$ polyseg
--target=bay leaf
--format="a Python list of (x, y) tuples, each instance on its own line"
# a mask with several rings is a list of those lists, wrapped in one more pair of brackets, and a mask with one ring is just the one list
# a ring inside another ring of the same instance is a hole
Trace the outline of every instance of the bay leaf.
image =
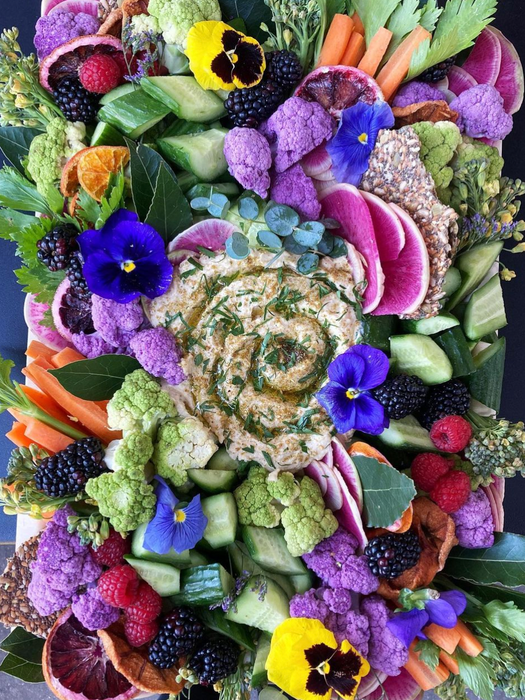
[(130, 152), (131, 192), (136, 211), (140, 221), (144, 221), (149, 211), (154, 196), (156, 183), (160, 167), (164, 160), (160, 154), (144, 144), (137, 144), (129, 139), (125, 139)]
[(42, 133), (40, 130), (25, 127), (3, 126), (0, 129), (0, 149), (3, 153), (6, 159), (24, 176), (25, 172), (21, 162), (28, 154), (30, 144), (36, 136)]
[(25, 661), (36, 664), (40, 664), (45, 640), (28, 632), (21, 627), (16, 627), (0, 644), (0, 649)]
[(8, 654), (0, 664), (0, 671), (20, 679), (26, 683), (42, 683), (45, 681), (42, 670), (41, 664), (37, 664), (26, 661), (17, 657), (12, 654)]
[(173, 172), (166, 163), (162, 162), (159, 168), (153, 197), (150, 208), (144, 221), (155, 229), (162, 237), (166, 244), (170, 243), (180, 232), (190, 227), (193, 221), (193, 217), (190, 206), (179, 185)]
[(88, 360), (83, 360), (71, 363), (59, 369), (49, 370), (66, 390), (79, 398), (90, 401), (101, 401), (111, 399), (113, 395), (121, 386), (126, 376), (137, 369), (141, 368), (140, 363), (134, 358), (123, 355), (102, 355), (97, 358)]

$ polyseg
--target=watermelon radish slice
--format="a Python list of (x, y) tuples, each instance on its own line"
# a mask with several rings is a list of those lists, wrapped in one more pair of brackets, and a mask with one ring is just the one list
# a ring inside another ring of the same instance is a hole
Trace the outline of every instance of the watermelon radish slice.
[(500, 31), (493, 27), (490, 27), (490, 32), (497, 37), (501, 45), (501, 65), (500, 72), (496, 81), (495, 86), (500, 93), (504, 101), (505, 110), (510, 114), (516, 113), (520, 108), (523, 102), (524, 96), (524, 73), (522, 64), (519, 56), (514, 46)]
[(350, 456), (342, 443), (336, 437), (332, 441), (332, 447), (334, 459), (334, 468), (338, 470), (342, 476), (347, 486), (350, 493), (354, 499), (358, 507), (360, 514), (362, 514), (364, 502), (363, 499), (363, 492), (358, 472)]
[(448, 77), (449, 81), (449, 85), (448, 89), (456, 96), (458, 96), (465, 91), (478, 84), (474, 77), (470, 75), (467, 71), (460, 67), (454, 66), (451, 70)]
[(50, 12), (56, 5), (60, 4), (63, 0), (42, 0), (41, 7), (41, 16), (44, 16), (50, 13)]
[(74, 14), (84, 13), (96, 17), (98, 16), (98, 0), (62, 0), (50, 9), (48, 14), (51, 14), (57, 11), (62, 12), (70, 12)]
[(368, 542), (358, 505), (349, 490), (341, 474), (337, 469), (333, 469), (333, 474), (338, 481), (343, 495), (343, 505), (340, 510), (334, 513), (340, 525), (357, 538), (359, 545), (358, 553), (362, 553)]
[(38, 302), (36, 297), (30, 293), (26, 297), (24, 307), (24, 318), (29, 330), (34, 337), (52, 349), (58, 351), (70, 346), (70, 343), (55, 329), (42, 325), (42, 321), (46, 312), (49, 310), (49, 305)]
[(389, 700), (417, 700), (424, 695), (420, 686), (404, 668), (401, 668), (399, 675), (387, 677), (376, 689), (366, 696), (368, 700), (379, 700), (386, 697)]
[(363, 313), (369, 313), (376, 309), (381, 300), (383, 294), (385, 277), (381, 265), (375, 234), (373, 222), (365, 199), (354, 186), (347, 184), (335, 184), (320, 195), (323, 216), (334, 219), (339, 222), (341, 226), (335, 233), (353, 245), (365, 260), (367, 285), (364, 294)]
[(405, 245), (397, 260), (383, 263), (383, 269), (385, 276), (385, 283), (383, 296), (378, 305), (373, 312), (374, 315), (395, 315), (410, 314), (416, 311), (423, 302), (426, 296), (430, 281), (429, 257), (424, 238), (413, 220), (405, 211), (395, 204), (390, 205), (400, 220), (405, 232)]
[(330, 468), (332, 468), (334, 464), (334, 460), (332, 447), (330, 446), (326, 453), (320, 461), (321, 461), (325, 464)]
[(361, 193), (367, 204), (373, 223), (378, 250), (381, 263), (390, 261), (397, 260), (401, 252), (405, 245), (405, 231), (399, 219), (391, 207), (385, 202), (374, 194), (363, 191)]
[(70, 284), (69, 280), (65, 278), (58, 287), (53, 300), (51, 308), (52, 316), (54, 324), (58, 332), (67, 342), (67, 344), (72, 344), (72, 333), (63, 323), (60, 316), (60, 310), (63, 297), (69, 288)]
[(318, 146), (301, 160), (301, 165), (305, 174), (312, 178), (316, 178), (321, 174), (331, 169), (332, 165), (331, 159), (326, 149), (326, 142)]
[(314, 460), (305, 470), (305, 474), (311, 478), (319, 485), (322, 494), (324, 497), (327, 491), (328, 481), (325, 477), (324, 466), (318, 462)]
[(361, 700), (368, 697), (371, 693), (381, 686), (382, 684), (388, 677), (384, 672), (371, 669), (371, 671), (362, 679), (358, 689), (357, 697)]
[(489, 28), (485, 28), (479, 35), (469, 56), (463, 65), (463, 69), (468, 73), (480, 84), (488, 84), (494, 86), (500, 73), (502, 57), (502, 48), (501, 43), (496, 35)]
[(329, 169), (323, 172), (317, 174), (313, 180), (318, 180), (316, 181), (335, 183), (336, 181), (332, 168), (330, 167)]
[(339, 511), (343, 505), (343, 495), (340, 484), (335, 475), (333, 468), (329, 467), (321, 462), (315, 462), (305, 469), (305, 473), (319, 485), (322, 492), (324, 487), (323, 496), (327, 507), (334, 512)]
[(208, 249), (214, 251), (224, 248), (225, 241), (237, 230), (236, 226), (229, 222), (218, 219), (209, 219), (197, 223), (192, 226), (177, 236), (170, 244), (168, 248), (169, 253), (179, 250), (188, 250), (198, 254), (199, 247)]
[(489, 485), (488, 487), (482, 487), (483, 491), (487, 497), (489, 502), (493, 521), (494, 527), (494, 532), (502, 532), (499, 508), (494, 495)]

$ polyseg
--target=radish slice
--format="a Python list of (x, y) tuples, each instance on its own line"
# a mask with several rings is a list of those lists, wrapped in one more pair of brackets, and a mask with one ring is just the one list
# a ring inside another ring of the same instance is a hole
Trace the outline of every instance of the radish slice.
[(42, 325), (42, 321), (45, 314), (49, 309), (48, 305), (37, 301), (34, 295), (28, 294), (25, 301), (24, 308), (24, 318), (27, 326), (36, 339), (40, 341), (53, 350), (59, 351), (67, 347), (71, 347), (70, 343), (55, 329)]
[(361, 193), (366, 202), (373, 222), (376, 240), (381, 264), (385, 262), (394, 261), (398, 259), (405, 245), (405, 230), (399, 218), (391, 207), (385, 202), (374, 194), (363, 191)]
[(70, 12), (74, 14), (85, 13), (97, 18), (98, 14), (98, 0), (60, 0), (60, 2), (49, 9), (47, 14), (51, 14), (57, 11), (62, 12)]
[(323, 470), (323, 465), (316, 461), (313, 461), (305, 470), (305, 474), (312, 479), (319, 485), (321, 492), (324, 498), (327, 491), (328, 485), (328, 481)]
[(323, 172), (319, 173), (313, 178), (312, 179), (323, 182), (328, 182), (335, 183), (336, 181), (335, 177), (331, 168)]
[(460, 67), (454, 66), (451, 70), (448, 77), (449, 79), (449, 90), (457, 96), (458, 96), (463, 92), (478, 84), (474, 77), (470, 75), (467, 71)]
[(381, 685), (388, 677), (386, 673), (372, 669), (362, 680), (359, 686), (357, 693), (359, 700), (361, 700), (367, 697)]
[(332, 161), (326, 149), (326, 142), (318, 146), (301, 160), (301, 165), (305, 174), (312, 178), (318, 178), (320, 174), (324, 173), (332, 168)]
[(422, 692), (421, 687), (403, 667), (400, 674), (396, 676), (388, 676), (382, 683), (382, 687), (378, 685), (378, 687), (367, 696), (369, 700), (379, 700), (385, 696), (389, 700), (417, 700)]
[(332, 447), (331, 444), (329, 448), (321, 460), (322, 462), (330, 468), (332, 468), (334, 463), (334, 460)]
[(502, 58), (502, 45), (497, 37), (489, 28), (485, 28), (477, 38), (474, 46), (467, 59), (463, 65), (463, 69), (469, 73), (478, 83), (483, 84), (495, 85), (500, 73)]
[(493, 478), (494, 480), (492, 485), (493, 487), (499, 495), (502, 501), (503, 501), (505, 494), (505, 488), (506, 480), (502, 477), (498, 477), (494, 476)]
[(494, 532), (501, 532), (502, 530), (500, 520), (500, 515), (498, 507), (493, 493), (489, 487), (483, 487), (483, 490), (489, 501), (494, 525)]
[(351, 494), (342, 476), (338, 470), (334, 469), (333, 473), (338, 481), (343, 495), (343, 507), (335, 513), (335, 515), (340, 524), (349, 532), (355, 536), (359, 544), (359, 552), (361, 553), (369, 542), (365, 532), (357, 503)]
[(209, 219), (197, 223), (181, 233), (169, 244), (168, 251), (170, 254), (179, 250), (188, 250), (198, 254), (200, 247), (215, 251), (224, 248), (225, 241), (238, 229), (231, 223), (223, 220), (215, 219)]
[(339, 470), (347, 486), (350, 493), (357, 504), (360, 515), (363, 511), (363, 492), (358, 472), (349, 454), (340, 441), (334, 437), (332, 444), (335, 468)]

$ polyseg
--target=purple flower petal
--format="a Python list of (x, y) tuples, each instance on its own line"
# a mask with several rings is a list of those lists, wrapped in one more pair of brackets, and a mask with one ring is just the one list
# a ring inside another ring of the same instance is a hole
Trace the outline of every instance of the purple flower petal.
[(328, 382), (316, 395), (317, 400), (326, 411), (332, 421), (338, 432), (343, 433), (347, 432), (355, 427), (356, 413), (356, 408), (355, 401), (348, 398), (346, 394), (346, 390), (340, 385), (333, 382)]
[(200, 501), (200, 495), (196, 495), (186, 507), (179, 511), (184, 514), (185, 518), (182, 522), (175, 522), (172, 538), (172, 545), (176, 552), (180, 552), (194, 548), (202, 538), (209, 519), (204, 515)]
[(452, 605), (448, 601), (441, 599), (427, 601), (425, 604), (425, 608), (428, 613), (429, 619), (431, 622), (448, 629), (453, 628), (457, 622), (457, 615)]
[(454, 590), (442, 592), (440, 594), (440, 600), (444, 600), (452, 606), (455, 612), (458, 616), (464, 613), (467, 605), (467, 600), (465, 594), (460, 591)]
[(412, 609), (414, 610), (394, 614), (392, 618), (387, 622), (387, 626), (391, 633), (395, 636), (408, 648), (412, 642), (421, 632), (424, 627), (428, 624), (429, 618), (428, 613), (424, 610)]
[(172, 548), (175, 531), (175, 517), (173, 508), (162, 502), (157, 502), (155, 516), (148, 524), (145, 532), (143, 544), (144, 548), (152, 552), (159, 554), (165, 554)]
[(156, 474), (155, 479), (157, 483), (155, 489), (155, 494), (159, 503), (163, 503), (169, 506), (173, 509), (178, 505), (179, 501), (173, 493), (171, 489), (165, 480)]
[(381, 404), (369, 395), (363, 393), (356, 397), (352, 402), (355, 406), (356, 410), (356, 415), (354, 428), (371, 435), (378, 435), (382, 433), (389, 423), (388, 419), (385, 413), (384, 408)]
[(365, 363), (365, 368), (358, 388), (363, 391), (372, 389), (382, 384), (385, 380), (389, 371), (389, 361), (387, 355), (379, 349), (364, 344), (354, 346), (352, 349), (355, 354), (363, 359)]
[(365, 360), (353, 351), (358, 346), (354, 346), (334, 359), (330, 364), (327, 371), (331, 381), (339, 384), (346, 390), (352, 388), (357, 389), (360, 385), (364, 373), (366, 369)]
[(137, 214), (127, 209), (120, 209), (111, 215), (108, 219), (104, 225), (103, 229), (105, 234), (111, 234), (115, 228), (123, 224), (134, 222), (135, 223), (139, 221), (139, 218)]

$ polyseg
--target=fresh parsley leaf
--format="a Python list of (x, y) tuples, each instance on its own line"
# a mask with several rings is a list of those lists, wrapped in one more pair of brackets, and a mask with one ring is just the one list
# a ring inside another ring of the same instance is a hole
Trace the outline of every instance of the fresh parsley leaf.
[(14, 168), (4, 167), (0, 171), (0, 206), (9, 207), (19, 211), (37, 212), (52, 216), (54, 214), (47, 201), (38, 191), (35, 185)]
[(494, 671), (489, 661), (481, 655), (474, 657), (469, 656), (460, 649), (456, 649), (455, 655), (459, 665), (461, 679), (470, 690), (482, 700), (492, 700), (496, 680)]
[(405, 37), (420, 23), (422, 12), (420, 5), (419, 0), (404, 0), (394, 11), (389, 20), (387, 27), (393, 34), (385, 56), (384, 63), (389, 59)]
[(77, 216), (87, 225), (92, 225), (98, 220), (101, 215), (101, 208), (98, 202), (82, 189), (79, 194), (77, 210), (76, 211)]
[(442, 12), (442, 8), (438, 7), (437, 0), (427, 0), (426, 4), (423, 6), (420, 23), (427, 31), (432, 32), (434, 31), (440, 16)]
[(494, 600), (483, 606), (483, 610), (488, 621), (496, 628), (523, 643), (525, 643), (525, 612), (517, 607), (513, 601), (504, 602), (499, 600)]
[(102, 228), (111, 215), (124, 206), (125, 179), (122, 171), (117, 174), (111, 173), (108, 186), (100, 204), (100, 214), (96, 221), (95, 226), (97, 230)]
[(35, 218), (33, 223), (11, 234), (11, 240), (17, 244), (16, 255), (21, 258), (24, 265), (30, 268), (43, 265), (38, 259), (37, 254), (38, 250), (37, 246), (37, 242), (53, 229), (54, 223), (52, 219), (44, 218), (39, 219)]
[(24, 286), (24, 293), (37, 294), (39, 302), (44, 303), (51, 304), (58, 287), (65, 277), (65, 272), (50, 272), (43, 264), (32, 268), (24, 267), (14, 271), (19, 283)]
[(358, 14), (365, 28), (366, 40), (367, 46), (380, 28), (386, 26), (390, 17), (403, 0), (353, 0), (354, 9)]
[(430, 669), (435, 670), (439, 662), (440, 648), (430, 640), (421, 640), (416, 644), (415, 651), (419, 652), (420, 660), (427, 665)]

